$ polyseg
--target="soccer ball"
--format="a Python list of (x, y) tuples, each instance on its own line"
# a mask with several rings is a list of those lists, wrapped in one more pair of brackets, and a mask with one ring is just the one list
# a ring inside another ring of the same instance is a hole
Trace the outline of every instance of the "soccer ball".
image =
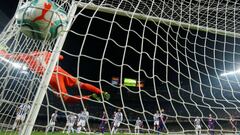
[(67, 17), (66, 13), (64, 9), (60, 7), (55, 3), (50, 0), (32, 0), (34, 1), (24, 3), (17, 11), (15, 17), (16, 17), (16, 21), (18, 25), (21, 28), (21, 32), (25, 34), (27, 36), (34, 39), (41, 40), (47, 39), (47, 40), (56, 38), (59, 34), (61, 32), (64, 30), (67, 24)]

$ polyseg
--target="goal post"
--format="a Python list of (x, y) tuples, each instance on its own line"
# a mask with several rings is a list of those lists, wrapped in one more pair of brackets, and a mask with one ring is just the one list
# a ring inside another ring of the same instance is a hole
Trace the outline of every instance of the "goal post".
[(72, 21), (74, 18), (75, 13), (77, 8), (75, 2), (73, 1), (71, 6), (69, 7), (68, 20), (68, 24), (65, 31), (59, 36), (54, 46), (51, 57), (50, 58), (49, 63), (43, 76), (37, 90), (36, 95), (32, 103), (32, 106), (25, 123), (23, 128), (21, 131), (20, 135), (31, 135), (32, 131), (33, 128), (41, 106), (49, 84), (51, 78), (56, 64), (59, 59), (58, 59), (63, 46), (69, 30), (70, 30), (72, 23)]

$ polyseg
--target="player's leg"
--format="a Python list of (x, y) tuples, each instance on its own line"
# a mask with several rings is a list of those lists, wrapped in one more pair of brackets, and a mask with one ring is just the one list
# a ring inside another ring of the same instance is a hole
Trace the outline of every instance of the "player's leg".
[(81, 120), (79, 121), (78, 132), (80, 133), (83, 127), (83, 120)]
[(78, 79), (70, 74), (62, 68), (60, 66), (56, 66), (56, 71), (58, 76), (64, 79), (64, 81), (63, 79), (65, 85), (68, 87), (78, 86), (79, 84), (79, 87), (83, 89), (88, 90), (97, 94), (100, 94), (104, 92), (100, 89), (90, 84), (86, 83), (79, 82)]
[(137, 127), (136, 125), (135, 127), (135, 135), (137, 135), (138, 134)]
[(158, 134), (160, 134), (162, 132), (164, 124), (163, 126), (163, 124), (159, 124), (158, 129)]
[(104, 134), (105, 130), (105, 123), (103, 122), (101, 122), (99, 126), (100, 133), (103, 134)]
[(86, 123), (85, 119), (82, 124), (82, 127), (85, 132), (87, 132), (86, 127), (85, 129)]
[(157, 134), (160, 135), (160, 127), (159, 126), (155, 129), (157, 129)]
[(104, 134), (105, 130), (105, 126), (103, 125), (101, 125), (100, 129), (102, 134)]
[(17, 129), (18, 131), (20, 128), (20, 127), (23, 115), (17, 115), (15, 121), (13, 125), (13, 130)]
[(114, 133), (116, 134), (120, 125), (120, 122), (116, 122), (115, 130)]
[(115, 128), (113, 125), (111, 132), (111, 134), (114, 134)]
[(71, 128), (70, 128), (72, 133), (74, 133), (74, 130), (73, 125), (75, 124), (71, 124)]
[(47, 125), (45, 133), (46, 132), (47, 133), (52, 127), (53, 129), (52, 124), (50, 120), (50, 123)]
[(21, 129), (22, 121), (20, 120), (19, 120), (16, 128), (19, 132)]
[(111, 132), (111, 134), (114, 134), (116, 122), (114, 122), (113, 125)]
[(55, 123), (56, 122), (52, 123), (51, 128), (52, 128), (52, 132), (54, 132), (55, 128)]
[(159, 126), (159, 121), (156, 121), (156, 130), (158, 130)]
[(118, 127), (115, 127), (114, 134), (116, 134), (118, 130)]
[(212, 128), (210, 128), (209, 133), (210, 131), (210, 135), (214, 135), (214, 132)]
[(64, 134), (67, 129), (68, 125), (68, 124), (67, 122), (63, 130), (63, 132)]
[(80, 133), (81, 131), (81, 125), (80, 120), (77, 124), (77, 133)]
[(159, 121), (154, 121), (154, 131), (157, 131), (159, 126)]
[(114, 127), (113, 132), (115, 135), (118, 127), (117, 126), (117, 124), (118, 122), (114, 122), (114, 126), (112, 127)]
[(78, 126), (77, 129), (77, 133), (80, 133), (81, 131), (81, 126)]
[(45, 131), (47, 133), (49, 130), (50, 129), (50, 125), (48, 124)]
[(63, 76), (65, 85), (68, 87), (78, 86), (82, 89), (90, 91), (96, 94), (103, 94), (104, 98), (107, 100), (109, 100), (110, 96), (108, 93), (103, 91), (95, 86), (91, 84), (80, 82), (79, 81), (76, 77), (74, 77), (62, 68), (59, 66), (57, 67), (56, 68), (57, 73), (58, 71), (59, 76)]
[(52, 132), (54, 132), (55, 126), (52, 126)]
[[(60, 94), (65, 102), (70, 103), (76, 103), (81, 101), (79, 100), (89, 100), (91, 98), (95, 99), (97, 100), (101, 100), (99, 99), (101, 98), (97, 99), (96, 95), (94, 95), (95, 93), (91, 95), (84, 96), (76, 95), (69, 95), (67, 90), (66, 87), (72, 87), (76, 85), (78, 81), (77, 79), (73, 77), (68, 73), (60, 67), (58, 66), (57, 66), (55, 71), (52, 75), (51, 79), (50, 80), (50, 84), (53, 89), (60, 93)], [(83, 84), (81, 83), (84, 88), (87, 88), (94, 91), (94, 92), (98, 93), (98, 94), (102, 92), (101, 90), (92, 85), (88, 84)], [(104, 94), (106, 95), (110, 95), (109, 94), (105, 92)], [(105, 96), (109, 99), (110, 96)]]
[(15, 130), (17, 128), (19, 121), (19, 120), (20, 119), (16, 118), (13, 125), (12, 130)]
[(82, 100), (86, 100), (90, 99), (91, 96), (90, 95), (86, 96), (74, 95), (69, 95), (69, 94), (66, 87), (67, 86), (64, 80), (65, 78), (66, 77), (62, 74), (58, 73), (53, 73), (50, 80), (50, 85), (53, 89), (54, 90), (55, 90), (60, 93), (60, 95), (64, 101), (64, 102), (71, 103), (77, 103), (81, 101)]
[(69, 134), (71, 130), (71, 128), (70, 123), (67, 127), (67, 133)]
[(24, 121), (25, 121), (26, 115), (21, 115), (18, 125), (18, 130), (21, 131), (22, 130)]
[(74, 133), (73, 124), (71, 122), (68, 127), (68, 131), (67, 132), (68, 134), (72, 132), (73, 133)]

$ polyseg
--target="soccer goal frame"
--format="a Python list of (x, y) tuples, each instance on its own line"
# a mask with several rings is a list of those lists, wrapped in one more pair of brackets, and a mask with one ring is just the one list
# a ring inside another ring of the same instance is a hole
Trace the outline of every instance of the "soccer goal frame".
[(123, 16), (140, 19), (142, 20), (146, 20), (164, 24), (169, 25), (177, 26), (189, 29), (195, 29), (193, 30), (203, 31), (215, 34), (217, 34), (234, 37), (240, 37), (240, 34), (224, 30), (217, 29), (213, 28), (200, 26), (193, 24), (166, 19), (152, 16), (148, 15), (144, 15), (139, 13), (133, 12), (125, 11), (121, 9), (117, 9), (106, 7), (100, 5), (96, 5), (90, 2), (91, 3), (86, 3), (78, 1), (74, 1), (76, 2), (72, 2), (72, 5), (69, 11), (68, 18), (69, 16), (68, 25), (66, 29), (63, 33), (57, 40), (55, 44), (54, 48), (52, 52), (52, 55), (49, 61), (50, 61), (43, 76), (39, 86), (30, 111), (27, 118), (22, 131), (21, 131), (20, 135), (30, 135), (34, 126), (40, 108), (48, 87), (50, 79), (59, 56), (63, 46), (69, 30), (71, 29), (72, 23), (74, 19), (74, 15), (76, 14), (77, 8), (82, 8), (92, 10), (97, 10), (101, 12)]
[(95, 4), (91, 2), (89, 3), (80, 2), (80, 0), (77, 4), (79, 8), (82, 8), (92, 10), (97, 10), (101, 12), (112, 14), (120, 15), (121, 16), (130, 17), (142, 20), (146, 20), (158, 23), (162, 23), (166, 25), (177, 26), (189, 29), (195, 30), (212, 33), (215, 34), (224, 35), (232, 37), (239, 37), (240, 35), (239, 33), (236, 33), (224, 30), (208, 27), (192, 24), (187, 23), (178, 21), (166, 19), (164, 18), (147, 15), (134, 12), (124, 11), (126, 10), (112, 8)]

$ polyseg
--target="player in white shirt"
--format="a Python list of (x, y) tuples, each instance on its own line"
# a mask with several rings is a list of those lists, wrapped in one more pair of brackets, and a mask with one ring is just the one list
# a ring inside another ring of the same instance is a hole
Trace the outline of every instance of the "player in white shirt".
[(119, 110), (118, 108), (118, 112), (116, 112), (116, 113), (113, 120), (114, 124), (113, 122), (113, 127), (111, 131), (111, 134), (116, 134), (118, 128), (123, 120), (123, 115), (120, 108)]
[(23, 103), (17, 108), (16, 112), (16, 116), (17, 115), (13, 125), (12, 130), (16, 130), (14, 129), (19, 128), (20, 131), (20, 125), (24, 122), (26, 117), (28, 113), (31, 108), (31, 105), (28, 103)]
[(87, 131), (85, 127), (89, 117), (89, 113), (85, 108), (83, 112), (82, 110), (82, 112), (78, 114), (78, 120), (77, 125), (78, 129), (77, 127), (77, 133), (80, 133), (82, 128), (85, 132)]
[(194, 121), (195, 129), (196, 135), (201, 135), (201, 121), (199, 117), (197, 116)]
[(51, 116), (51, 118), (49, 124), (46, 129), (46, 131), (47, 133), (49, 129), (52, 128), (52, 132), (54, 132), (55, 124), (57, 120), (58, 114), (57, 115), (58, 111), (56, 109), (55, 111)]
[(159, 126), (159, 119), (160, 115), (159, 111), (155, 111), (157, 112), (153, 115), (154, 127), (154, 132)]
[(139, 118), (141, 117), (138, 117), (135, 124), (135, 134), (139, 134), (140, 128), (141, 128), (143, 123), (141, 119)]
[(67, 114), (67, 120), (66, 125), (63, 131), (63, 134), (67, 128), (67, 132), (68, 134), (72, 132), (73, 134), (74, 132), (74, 128), (73, 127), (76, 121), (77, 118), (78, 117), (73, 114), (69, 114), (68, 116)]

